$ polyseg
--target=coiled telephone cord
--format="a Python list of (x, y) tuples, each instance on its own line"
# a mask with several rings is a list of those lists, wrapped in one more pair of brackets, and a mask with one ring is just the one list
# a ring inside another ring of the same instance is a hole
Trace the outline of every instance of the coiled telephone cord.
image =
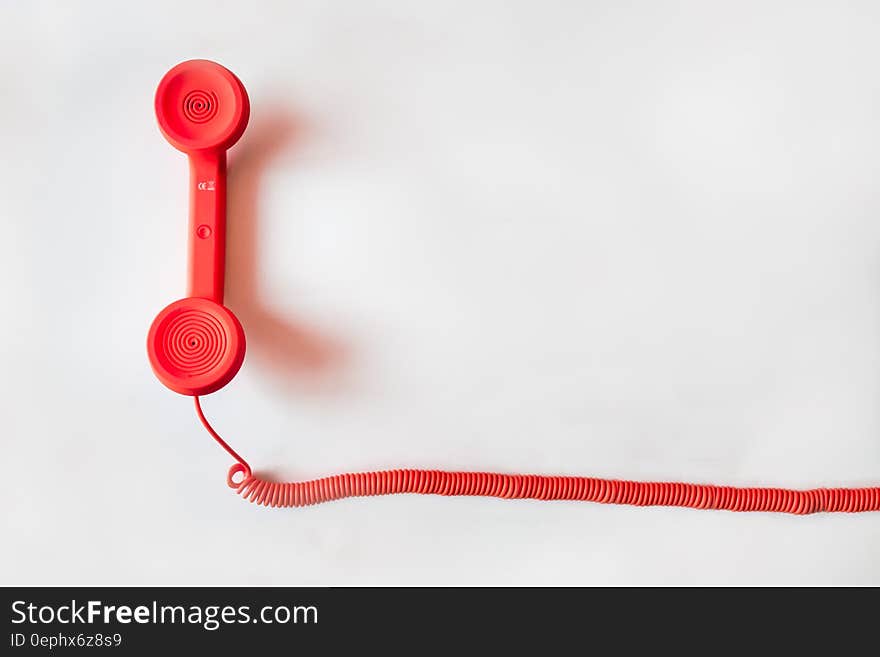
[(508, 499), (569, 500), (641, 506), (669, 506), (744, 512), (765, 512), (799, 514), (880, 511), (880, 487), (794, 489), (722, 486), (706, 484), (634, 481), (576, 476), (554, 476), (410, 469), (404, 469), (340, 474), (302, 482), (276, 483), (256, 476), (246, 461), (223, 440), (206, 419), (198, 397), (194, 396), (197, 416), (208, 432), (237, 462), (228, 470), (227, 484), (244, 498), (256, 504), (272, 507), (302, 507), (346, 498), (409, 493), (455, 496), (488, 496)]

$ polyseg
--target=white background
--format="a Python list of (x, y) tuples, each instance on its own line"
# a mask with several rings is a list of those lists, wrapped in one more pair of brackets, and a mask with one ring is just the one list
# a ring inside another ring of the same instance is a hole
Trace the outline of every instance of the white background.
[(258, 469), (284, 479), (402, 466), (553, 473), (797, 487), (876, 484), (880, 479), (880, 7), (876, 3), (728, 2), (212, 2), (5, 2), (0, 5), (0, 325), (2, 452), (0, 583), (355, 584), (880, 583), (880, 516), (785, 516), (487, 499), (406, 496), (349, 500), (303, 510), (266, 510), (245, 503), (224, 485), (229, 459), (197, 424), (190, 401), (161, 387), (148, 368), (144, 341), (151, 319), (185, 288), (186, 161), (157, 131), (152, 105), (155, 86), (168, 67), (195, 56), (215, 59), (232, 69), (246, 85), (252, 102), (251, 126), (230, 155), (228, 304), (244, 323), (250, 349), (239, 377), (203, 404), (217, 427)]

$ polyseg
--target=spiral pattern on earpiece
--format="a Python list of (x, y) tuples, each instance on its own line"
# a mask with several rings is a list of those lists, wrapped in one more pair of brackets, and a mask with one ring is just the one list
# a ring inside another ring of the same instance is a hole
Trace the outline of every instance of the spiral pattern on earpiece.
[(211, 314), (197, 309), (182, 309), (167, 319), (162, 327), (158, 340), (163, 347), (168, 369), (177, 376), (193, 377), (208, 373), (220, 364), (227, 352), (227, 336), (223, 325), (218, 318)]
[(183, 101), (183, 112), (186, 118), (195, 123), (205, 123), (214, 117), (218, 110), (217, 96), (213, 92), (200, 90), (193, 90), (186, 95)]

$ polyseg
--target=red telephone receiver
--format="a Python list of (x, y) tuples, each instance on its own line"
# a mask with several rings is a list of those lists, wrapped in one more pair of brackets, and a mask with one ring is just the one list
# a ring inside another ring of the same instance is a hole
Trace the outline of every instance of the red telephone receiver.
[(155, 98), (155, 110), (161, 132), (173, 146), (188, 155), (190, 168), (188, 237), (189, 243), (189, 283), (188, 296), (170, 304), (157, 315), (149, 331), (147, 345), (152, 369), (161, 382), (174, 391), (186, 395), (204, 395), (222, 388), (236, 375), (244, 359), (245, 337), (240, 322), (223, 304), (226, 220), (226, 152), (243, 134), (249, 119), (249, 100), (244, 86), (232, 72), (218, 64), (207, 60), (190, 60), (177, 65), (166, 73), (159, 84)]
[(573, 500), (636, 505), (683, 506), (707, 509), (795, 513), (880, 511), (880, 487), (792, 489), (719, 486), (693, 483), (628, 481), (588, 477), (405, 469), (342, 474), (309, 481), (281, 483), (263, 479), (213, 429), (202, 412), (199, 396), (219, 390), (234, 377), (244, 360), (245, 336), (239, 321), (223, 304), (225, 237), (225, 176), (226, 150), (240, 138), (249, 120), (249, 99), (241, 82), (226, 68), (206, 60), (191, 60), (175, 66), (162, 78), (156, 94), (155, 107), (160, 129), (171, 144), (188, 155), (190, 163), (189, 274), (189, 297), (171, 303), (157, 315), (148, 333), (148, 352), (152, 368), (162, 383), (178, 393), (193, 396), (198, 417), (211, 435), (236, 461), (227, 474), (228, 485), (250, 501), (274, 507), (303, 506), (348, 497), (404, 493), (489, 496), (546, 500)]

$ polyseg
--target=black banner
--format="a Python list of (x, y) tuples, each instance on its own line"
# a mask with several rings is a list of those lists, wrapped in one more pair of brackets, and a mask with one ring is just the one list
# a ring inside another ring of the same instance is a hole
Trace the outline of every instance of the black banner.
[(335, 588), (8, 588), (2, 589), (4, 626), (0, 654), (11, 655), (38, 652), (58, 654), (88, 651), (93, 654), (176, 654), (192, 650), (244, 654), (263, 648), (288, 652), (314, 650), (331, 655), (350, 650), (383, 654), (409, 654), (447, 650), (456, 655), (507, 649), (532, 649), (586, 652), (611, 647), (613, 653), (628, 653), (637, 649), (666, 649), (733, 647), (764, 650), (773, 645), (789, 649), (806, 637), (814, 650), (823, 646), (820, 630), (831, 631), (836, 619), (844, 629), (826, 645), (836, 650), (859, 640), (859, 632), (872, 632), (877, 618), (871, 590), (867, 604), (853, 599), (852, 592), (836, 590), (589, 589)]

